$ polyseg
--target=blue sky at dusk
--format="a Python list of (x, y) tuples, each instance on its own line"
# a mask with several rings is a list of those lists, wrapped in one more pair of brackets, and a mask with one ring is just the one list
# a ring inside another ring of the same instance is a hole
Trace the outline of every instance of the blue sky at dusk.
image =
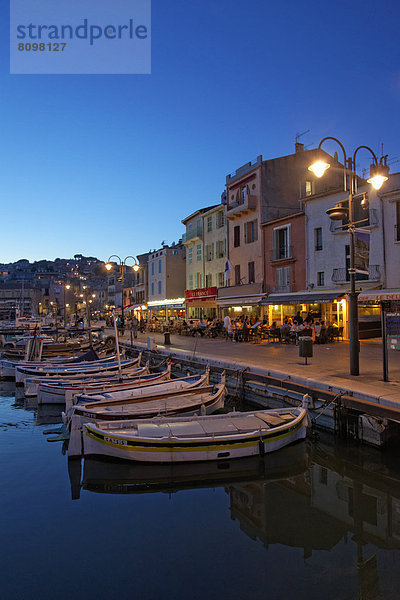
[[(399, 45), (400, 5), (397, 1), (318, 1), (152, 0), (152, 75), (25, 76), (9, 74), (9, 15), (7, 3), (2, 1), (0, 12), (0, 199), (2, 216), (0, 261), (65, 257), (80, 253), (106, 259), (110, 254), (135, 255), (179, 238), (184, 230), (180, 220), (198, 208), (220, 202), (226, 174), (260, 154), (267, 158), (293, 153), (296, 132), (311, 130), (301, 141), (315, 147), (326, 134), (339, 137), (350, 151), (360, 144), (370, 145), (378, 154), (383, 141), (385, 154), (400, 159), (400, 53)], [(370, 163), (367, 156), (361, 158), (360, 167)], [(400, 171), (400, 162), (392, 165), (392, 171)]]

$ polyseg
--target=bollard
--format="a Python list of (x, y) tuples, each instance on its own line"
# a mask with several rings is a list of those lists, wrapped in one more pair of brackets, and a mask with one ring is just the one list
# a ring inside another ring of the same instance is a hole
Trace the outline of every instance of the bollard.
[(149, 336), (147, 339), (147, 349), (151, 351), (157, 350), (156, 349), (156, 345), (155, 338)]
[(171, 344), (170, 337), (170, 333), (168, 329), (169, 328), (165, 328), (164, 335), (164, 345), (169, 345)]

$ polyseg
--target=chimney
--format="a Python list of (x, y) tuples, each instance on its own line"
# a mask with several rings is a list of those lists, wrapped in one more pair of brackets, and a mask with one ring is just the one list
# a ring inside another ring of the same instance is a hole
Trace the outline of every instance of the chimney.
[(295, 145), (295, 152), (296, 154), (304, 151), (304, 144), (299, 142), (296, 142)]

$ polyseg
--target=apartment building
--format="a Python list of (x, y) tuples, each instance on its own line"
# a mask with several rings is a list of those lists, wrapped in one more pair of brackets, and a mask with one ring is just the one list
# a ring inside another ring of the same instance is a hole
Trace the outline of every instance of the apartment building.
[[(298, 213), (302, 206), (302, 199), (318, 192), (325, 192), (340, 187), (343, 181), (342, 173), (334, 168), (320, 181), (307, 169), (316, 155), (317, 150), (304, 150), (303, 144), (296, 143), (295, 153), (287, 156), (266, 160), (261, 155), (254, 161), (247, 163), (226, 177), (227, 203), (226, 213), (227, 223), (228, 254), (231, 267), (229, 271), (229, 286), (219, 290), (217, 303), (223, 314), (238, 312), (260, 317), (262, 313), (261, 303), (269, 290), (265, 278), (265, 257), (262, 224)], [(339, 166), (337, 159), (329, 157), (331, 164)], [(290, 239), (285, 245), (290, 248)]]
[(186, 249), (181, 240), (177, 243), (172, 243), (170, 246), (165, 244), (162, 248), (148, 253), (147, 271), (148, 283), (148, 317), (152, 319), (156, 318), (160, 321), (164, 321), (168, 322), (170, 319), (181, 318), (185, 317), (185, 301), (184, 297), (186, 276)]
[(187, 249), (186, 262), (186, 287), (185, 294), (187, 318), (215, 317), (217, 313), (217, 289), (225, 285), (224, 276), (227, 250), (226, 207), (223, 201), (225, 196), (223, 195), (221, 204), (201, 209), (181, 221), (186, 227), (186, 232), (184, 236), (184, 243)]

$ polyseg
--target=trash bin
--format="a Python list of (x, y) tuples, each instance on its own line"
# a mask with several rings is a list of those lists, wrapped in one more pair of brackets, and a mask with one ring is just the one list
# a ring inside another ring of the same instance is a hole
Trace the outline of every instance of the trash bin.
[(156, 349), (156, 345), (155, 338), (153, 337), (148, 337), (147, 340), (147, 349), (151, 351), (157, 350)]
[(171, 343), (170, 338), (170, 334), (169, 329), (167, 326), (164, 330), (164, 345), (170, 345)]
[(312, 357), (313, 355), (313, 342), (312, 337), (308, 336), (301, 336), (303, 337), (299, 337), (299, 356), (305, 358), (305, 364), (307, 364), (307, 358)]

